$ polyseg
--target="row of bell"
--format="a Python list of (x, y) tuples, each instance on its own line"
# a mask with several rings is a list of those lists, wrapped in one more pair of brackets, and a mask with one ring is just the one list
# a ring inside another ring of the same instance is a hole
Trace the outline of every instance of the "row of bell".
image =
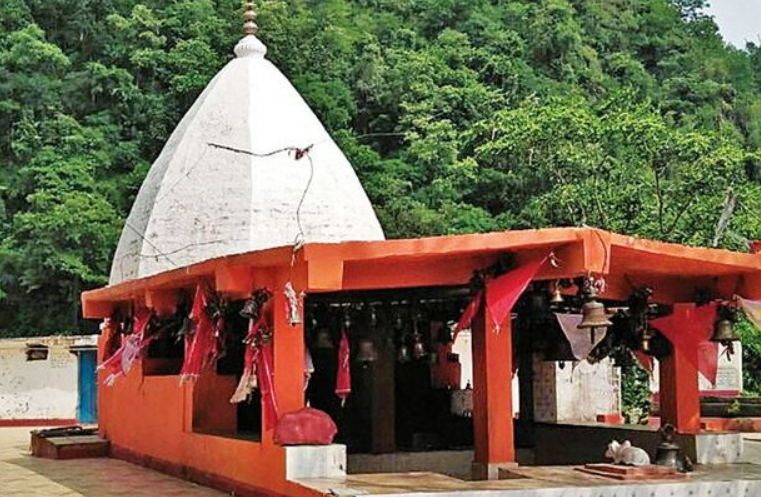
[[(403, 341), (397, 352), (397, 361), (401, 363), (405, 363), (426, 358), (429, 354), (420, 334), (413, 334), (411, 345)], [(358, 341), (357, 348), (356, 360), (363, 363), (374, 362), (378, 360), (378, 352), (374, 341), (368, 338), (363, 338)], [(314, 348), (319, 349), (335, 349), (336, 347), (328, 328), (320, 328), (315, 335)]]

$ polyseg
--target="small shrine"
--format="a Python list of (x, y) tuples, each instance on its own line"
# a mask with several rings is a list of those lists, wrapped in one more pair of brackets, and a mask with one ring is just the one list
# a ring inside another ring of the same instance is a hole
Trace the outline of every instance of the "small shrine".
[[(112, 455), (242, 495), (317, 496), (362, 484), (346, 478), (359, 473), (394, 474), (396, 485), (413, 489), (418, 472), (447, 476), (476, 490), (479, 482), (531, 476), (518, 470), (536, 464), (602, 463), (610, 440), (630, 440), (652, 456), (662, 437), (657, 428), (621, 424), (617, 370), (610, 355), (623, 349), (649, 368), (657, 361), (660, 422), (674, 427), (673, 439), (695, 463), (736, 462), (736, 434), (707, 435), (701, 426), (699, 372), (715, 383), (719, 347), (730, 350), (735, 339), (731, 325), (743, 310), (761, 323), (761, 255), (660, 243), (590, 228), (559, 228), (387, 241), (351, 164), (286, 77), (266, 57), (267, 47), (258, 39), (252, 2), (246, 8), (245, 35), (235, 48), (236, 57), (217, 74), (179, 124), (148, 173), (133, 206), (114, 257), (109, 286), (82, 294), (84, 317), (103, 320), (99, 346), (99, 435), (109, 441)], [(583, 414), (566, 413), (569, 404)]]

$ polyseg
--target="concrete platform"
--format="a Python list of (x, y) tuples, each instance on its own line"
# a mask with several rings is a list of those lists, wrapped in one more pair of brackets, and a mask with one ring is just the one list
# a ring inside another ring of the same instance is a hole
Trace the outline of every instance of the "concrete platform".
[(95, 435), (91, 435), (60, 437), (53, 437), (45, 438), (32, 434), (31, 450), (33, 456), (50, 459), (77, 459), (107, 457), (109, 453), (109, 442)]
[(756, 497), (761, 496), (761, 465), (726, 465), (721, 467), (700, 468), (687, 480), (677, 481), (640, 481), (623, 483), (606, 478), (581, 473), (572, 467), (535, 467), (516, 470), (514, 479), (495, 481), (466, 481), (438, 474), (426, 473), (351, 475), (341, 479), (299, 480), (301, 484), (326, 495), (362, 495), (404, 497), (408, 496), (429, 497)]

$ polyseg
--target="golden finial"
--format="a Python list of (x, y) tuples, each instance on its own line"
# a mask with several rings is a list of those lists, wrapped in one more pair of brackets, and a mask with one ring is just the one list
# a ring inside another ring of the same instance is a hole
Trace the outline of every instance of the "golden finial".
[(251, 35), (256, 35), (258, 31), (258, 27), (255, 21), (257, 16), (255, 10), (255, 3), (252, 1), (247, 1), (245, 5), (245, 9), (243, 17), (244, 19), (244, 27), (243, 31), (246, 36)]

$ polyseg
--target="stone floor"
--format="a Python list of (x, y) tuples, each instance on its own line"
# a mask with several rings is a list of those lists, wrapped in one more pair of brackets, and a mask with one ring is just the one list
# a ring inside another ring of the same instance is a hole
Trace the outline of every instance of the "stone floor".
[(0, 496), (37, 496), (56, 497), (60, 496), (105, 497), (115, 496), (146, 497), (219, 497), (225, 495), (216, 491), (180, 480), (118, 460), (102, 458), (60, 461), (32, 458), (29, 454), (30, 428), (0, 428)]
[[(627, 484), (580, 473), (569, 467), (522, 467), (517, 469), (518, 479), (487, 482), (470, 482), (432, 473), (417, 473), (370, 475), (351, 475), (342, 479), (302, 480), (302, 484), (326, 494), (387, 496), (466, 497), (761, 497), (761, 435), (752, 435), (745, 439), (745, 464), (713, 467), (709, 470), (700, 469), (686, 482), (644, 482)], [(0, 496), (72, 496), (95, 497), (123, 496), (136, 497), (221, 497), (225, 494), (114, 459), (90, 459), (59, 461), (32, 458), (29, 454), (29, 428), (1, 428), (0, 433)]]
[(354, 475), (339, 479), (301, 480), (302, 484), (325, 494), (386, 496), (399, 497), (426, 495), (424, 497), (757, 497), (761, 496), (761, 466), (744, 464), (724, 466), (720, 469), (698, 470), (687, 480), (677, 481), (661, 481), (623, 482), (585, 474), (568, 467), (543, 467), (523, 468), (519, 471), (525, 478), (495, 481), (465, 481), (433, 473)]

